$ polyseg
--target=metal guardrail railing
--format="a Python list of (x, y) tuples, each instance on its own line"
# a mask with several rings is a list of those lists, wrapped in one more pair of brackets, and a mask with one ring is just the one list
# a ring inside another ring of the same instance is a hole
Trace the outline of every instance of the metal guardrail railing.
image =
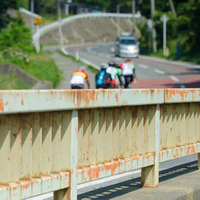
[(20, 7), (19, 10), (21, 12), (27, 15), (32, 16), (35, 18), (43, 18), (41, 16), (36, 14), (37, 13), (32, 13), (32, 12), (26, 9)]
[[(108, 17), (117, 18), (131, 18), (134, 16), (131, 14), (127, 14), (109, 13), (89, 13), (85, 14), (79, 14), (74, 16), (68, 17), (60, 21), (55, 22), (45, 26), (39, 29), (33, 36), (33, 43), (38, 53), (40, 50), (40, 37), (46, 33), (55, 29), (57, 29), (59, 28), (59, 24), (62, 26), (72, 22), (78, 19), (91, 18), (110, 18)], [(136, 18), (140, 18), (142, 17), (136, 14), (135, 17)]]
[(128, 90), (60, 90), (0, 91), (0, 158), (1, 162), (0, 169), (0, 194), (1, 200), (18, 200), (54, 191), (54, 199), (77, 199), (77, 184), (129, 171), (138, 168), (142, 168), (141, 185), (148, 187), (156, 187), (159, 182), (159, 163), (200, 152), (200, 136), (199, 132), (200, 124), (200, 89), (158, 89), (152, 90), (144, 89)]

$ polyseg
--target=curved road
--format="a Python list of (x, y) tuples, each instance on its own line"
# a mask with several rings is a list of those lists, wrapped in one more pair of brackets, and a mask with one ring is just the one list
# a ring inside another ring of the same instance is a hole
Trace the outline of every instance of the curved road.
[[(135, 88), (196, 88), (200, 87), (200, 66), (182, 62), (169, 61), (162, 59), (155, 58), (144, 56), (140, 56), (138, 59), (134, 58), (132, 59), (136, 67), (137, 83), (135, 84)], [(100, 66), (101, 63), (106, 62), (106, 63), (110, 60), (114, 60), (118, 63), (124, 62), (125, 58), (119, 58), (114, 56), (114, 44), (88, 44), (86, 45), (77, 45), (66, 47), (65, 49), (70, 55), (77, 56), (81, 58), (89, 61), (98, 66)]]

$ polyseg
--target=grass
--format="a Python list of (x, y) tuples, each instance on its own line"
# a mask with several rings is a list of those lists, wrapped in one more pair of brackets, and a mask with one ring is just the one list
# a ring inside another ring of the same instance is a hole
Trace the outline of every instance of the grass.
[(29, 85), (22, 81), (17, 79), (16, 73), (15, 75), (14, 73), (10, 75), (0, 75), (0, 88), (1, 90), (12, 89), (31, 89), (32, 87), (32, 85)]
[(56, 87), (61, 80), (63, 80), (61, 71), (58, 69), (54, 61), (49, 55), (44, 53), (39, 53), (41, 54), (34, 54), (30, 56), (30, 62), (26, 64), (22, 63), (23, 64), (19, 65), (23, 70), (37, 78), (41, 80), (47, 80), (53, 83), (53, 87)]
[(3, 61), (7, 63), (12, 63), (16, 65), (28, 73), (40, 80), (47, 80), (51, 82), (52, 82), (54, 88), (63, 80), (62, 73), (58, 68), (55, 63), (53, 59), (48, 54), (44, 53), (36, 54), (33, 53), (29, 55), (29, 60), (30, 61), (26, 62), (22, 59), (18, 57), (13, 57), (8, 60), (10, 61)]

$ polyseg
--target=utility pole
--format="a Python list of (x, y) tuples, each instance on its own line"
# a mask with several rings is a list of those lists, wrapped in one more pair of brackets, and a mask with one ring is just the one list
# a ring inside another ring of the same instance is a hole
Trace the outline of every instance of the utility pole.
[(156, 36), (156, 32), (154, 23), (153, 19), (153, 15), (155, 10), (155, 0), (151, 0), (151, 13), (152, 27), (152, 39), (153, 51), (154, 53), (157, 52)]
[(169, 3), (173, 14), (176, 19), (177, 17), (177, 16), (175, 8), (173, 2), (173, 0), (169, 0)]
[(31, 14), (32, 12), (31, 17), (31, 31), (33, 35), (34, 29), (33, 31), (34, 26), (33, 28), (34, 24), (33, 21), (34, 7), (34, 0), (31, 0), (30, 6), (31, 8)]
[(166, 43), (167, 39), (166, 38), (167, 26), (166, 26), (168, 19), (166, 15), (162, 15), (161, 18), (160, 18), (163, 23), (163, 55), (166, 56), (167, 55), (166, 52)]
[(60, 45), (62, 48), (63, 44), (63, 37), (62, 30), (62, 26), (61, 22), (62, 24), (61, 11), (60, 4), (60, 0), (58, 0), (57, 3), (58, 4), (57, 7), (58, 16), (59, 30), (59, 35)]
[(65, 0), (65, 14), (69, 14), (69, 6), (71, 2), (72, 4), (72, 0)]
[(132, 0), (132, 10), (133, 20), (132, 18), (133, 22), (133, 29), (132, 27), (133, 32), (132, 32), (135, 37), (135, 0)]
[[(120, 18), (118, 16), (117, 21), (117, 36), (121, 35), (120, 34)], [(121, 6), (117, 5), (117, 14), (121, 13), (120, 12), (120, 7)]]

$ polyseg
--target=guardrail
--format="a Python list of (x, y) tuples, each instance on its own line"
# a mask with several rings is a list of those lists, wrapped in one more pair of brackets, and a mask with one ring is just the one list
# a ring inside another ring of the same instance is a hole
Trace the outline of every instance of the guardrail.
[(1, 162), (0, 169), (0, 194), (1, 200), (18, 200), (54, 191), (54, 199), (77, 199), (77, 184), (86, 182), (139, 168), (143, 168), (141, 182), (144, 187), (156, 187), (159, 182), (159, 162), (170, 160), (200, 152), (200, 122), (200, 89), (159, 89), (153, 90), (141, 89), (129, 90), (52, 90), (8, 91), (0, 91), (0, 158)]
[[(59, 21), (52, 23), (41, 28), (33, 35), (33, 43), (38, 53), (40, 50), (40, 37), (46, 33), (55, 29), (58, 29), (60, 24), (62, 26), (72, 22), (78, 19), (89, 18), (93, 17), (98, 18), (110, 18), (108, 17), (117, 18), (133, 18), (133, 15), (131, 14), (127, 14), (109, 13), (89, 13), (85, 14), (79, 14), (74, 16), (68, 17)], [(141, 16), (136, 14), (135, 17), (136, 18), (141, 18)]]

